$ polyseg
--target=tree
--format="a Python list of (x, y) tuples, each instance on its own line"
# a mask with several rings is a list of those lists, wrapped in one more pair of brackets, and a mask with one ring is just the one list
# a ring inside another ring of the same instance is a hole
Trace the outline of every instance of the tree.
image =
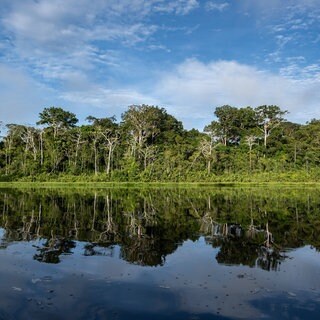
[(252, 169), (252, 151), (253, 145), (257, 144), (256, 143), (256, 139), (258, 139), (253, 135), (248, 135), (250, 136), (246, 136), (245, 141), (246, 145), (247, 144), (249, 148), (249, 166), (251, 172)]
[(221, 142), (224, 146), (231, 145), (238, 145), (242, 137), (246, 135), (247, 131), (251, 129), (256, 126), (255, 117), (255, 111), (250, 107), (240, 108), (232, 107), (228, 105), (224, 105), (215, 109), (214, 113), (218, 120), (212, 122), (206, 127), (209, 131), (213, 132), (219, 138)]
[(156, 159), (156, 148), (149, 148), (158, 142), (156, 140), (166, 130), (166, 126), (176, 126), (174, 119), (169, 117), (166, 112), (165, 109), (154, 106), (144, 105), (131, 105), (128, 109), (122, 116), (122, 128), (126, 133), (128, 137), (129, 149), (128, 155), (135, 159), (141, 167), (146, 168), (148, 162), (151, 163), (152, 159)]
[(94, 128), (93, 133), (93, 140), (95, 164), (95, 174), (97, 174), (97, 164), (98, 152), (99, 144), (105, 148), (106, 154), (105, 158), (106, 168), (106, 173), (109, 175), (111, 171), (111, 166), (112, 164), (114, 151), (119, 142), (120, 136), (119, 127), (116, 121), (115, 116), (107, 118), (98, 118), (91, 116), (87, 116), (86, 120), (92, 123)]
[(157, 107), (146, 105), (131, 105), (128, 109), (122, 116), (123, 123), (133, 139), (134, 144), (133, 148), (138, 147), (143, 148), (149, 138), (153, 142), (156, 136), (160, 133), (159, 126), (159, 117), (161, 113), (165, 112), (164, 110)]
[(268, 105), (264, 105), (256, 108), (255, 107), (256, 117), (259, 129), (263, 132), (264, 138), (264, 146), (266, 149), (267, 143), (267, 139), (270, 135), (273, 130), (274, 129), (280, 125), (285, 119), (282, 117), (289, 112), (287, 111), (282, 111), (278, 106), (272, 105), (266, 106)]
[(284, 151), (292, 162), (293, 167), (296, 167), (297, 163), (297, 159), (299, 154), (303, 148), (304, 144), (306, 143), (305, 139), (301, 139), (301, 130), (304, 126), (300, 124), (293, 123), (288, 121), (286, 121), (281, 123), (278, 130), (280, 130), (282, 138), (282, 147)]
[(223, 145), (227, 146), (228, 143), (232, 143), (237, 140), (238, 132), (238, 128), (237, 124), (238, 120), (238, 109), (234, 107), (227, 105), (216, 108), (214, 113), (218, 120), (218, 122), (214, 121), (211, 124), (212, 130), (221, 138)]
[(9, 173), (9, 168), (11, 167), (13, 155), (13, 151), (16, 147), (18, 145), (17, 138), (19, 134), (20, 128), (21, 126), (13, 124), (7, 124), (6, 126), (8, 131), (6, 136), (4, 138), (5, 158), (5, 174), (8, 175)]
[(320, 150), (320, 120), (315, 119), (311, 119), (307, 124), (301, 127), (296, 133), (297, 154), (301, 157), (300, 158), (304, 163), (306, 168), (309, 168), (310, 164), (317, 165), (320, 163), (320, 156), (319, 158)]
[(238, 119), (237, 124), (239, 128), (239, 132), (242, 138), (248, 135), (248, 131), (255, 131), (257, 126), (256, 114), (254, 109), (252, 107), (248, 106), (243, 108), (238, 109), (237, 116)]
[(215, 131), (216, 130), (212, 130), (212, 126), (206, 126), (204, 130), (204, 131), (207, 135), (200, 140), (199, 146), (199, 150), (205, 159), (207, 163), (207, 170), (208, 176), (211, 172), (211, 168), (212, 162), (216, 157), (216, 153), (215, 149), (220, 143), (217, 138)]
[(74, 127), (78, 121), (78, 120), (75, 115), (75, 114), (68, 111), (66, 111), (59, 107), (48, 107), (50, 108), (46, 108), (39, 114), (40, 120), (36, 123), (39, 125), (47, 125), (52, 128), (53, 128), (54, 137), (55, 139), (58, 133), (60, 131), (58, 130), (67, 129), (71, 127)]
[(111, 166), (113, 158), (113, 154), (116, 147), (119, 142), (120, 136), (119, 131), (117, 130), (113, 130), (109, 128), (101, 132), (101, 134), (105, 140), (107, 154), (106, 161), (106, 172), (109, 176), (111, 170)]

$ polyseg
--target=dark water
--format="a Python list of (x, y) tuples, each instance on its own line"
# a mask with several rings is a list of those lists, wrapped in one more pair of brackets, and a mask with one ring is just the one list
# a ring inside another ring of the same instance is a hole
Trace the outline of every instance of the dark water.
[(164, 189), (106, 189), (96, 190), (0, 189), (0, 319), (224, 319), (320, 319), (320, 191), (309, 189), (218, 188)]

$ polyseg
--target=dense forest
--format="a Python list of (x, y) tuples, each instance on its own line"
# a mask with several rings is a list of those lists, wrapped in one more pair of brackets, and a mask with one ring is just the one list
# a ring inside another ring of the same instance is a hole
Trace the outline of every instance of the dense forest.
[(183, 128), (183, 124), (163, 108), (146, 105), (132, 105), (123, 113), (119, 122), (114, 117), (98, 118), (88, 115), (86, 124), (79, 125), (76, 115), (59, 107), (47, 107), (41, 112), (35, 127), (19, 124), (2, 124), (0, 146), (0, 180), (5, 181), (44, 181), (48, 180), (69, 181), (231, 181), (316, 181), (320, 175), (320, 120), (313, 119), (305, 124), (299, 124), (286, 121), (286, 111), (275, 105), (239, 108), (226, 105), (216, 108), (211, 123), (210, 118), (202, 133), (195, 129), (187, 130)]

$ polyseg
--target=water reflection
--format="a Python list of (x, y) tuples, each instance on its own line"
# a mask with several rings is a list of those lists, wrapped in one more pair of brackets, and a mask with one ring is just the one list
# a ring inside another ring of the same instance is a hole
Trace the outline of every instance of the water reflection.
[(60, 255), (72, 254), (72, 249), (76, 247), (76, 243), (72, 240), (63, 238), (59, 239), (59, 238), (52, 237), (52, 238), (48, 240), (44, 243), (42, 247), (38, 247), (37, 249), (38, 253), (34, 255), (34, 259), (41, 262), (50, 263), (59, 263), (60, 261)]
[(260, 189), (215, 189), (211, 190), (199, 189), (148, 189), (144, 190), (128, 189), (103, 189), (92, 192), (85, 190), (50, 190), (40, 189), (32, 190), (2, 189), (0, 193), (0, 210), (2, 214), (0, 222), (3, 231), (0, 248), (4, 250), (12, 241), (28, 241), (36, 239), (43, 239), (34, 256), (35, 260), (48, 263), (60, 263), (62, 255), (72, 254), (78, 241), (85, 242), (81, 253), (86, 256), (113, 256), (115, 245), (120, 246), (120, 258), (132, 263), (147, 266), (163, 265), (168, 254), (173, 253), (186, 239), (197, 240), (200, 236), (204, 236), (207, 244), (219, 249), (216, 258), (219, 263), (230, 265), (244, 265), (261, 268), (265, 270), (279, 270), (282, 261), (286, 259), (285, 250), (289, 248), (295, 248), (308, 244), (320, 249), (319, 196), (317, 190), (307, 193), (291, 190), (281, 193), (276, 190), (270, 190), (267, 195)]
[(245, 230), (241, 225), (224, 223), (222, 224), (215, 222), (206, 215), (205, 215), (202, 220), (201, 228), (207, 236), (205, 238), (207, 243), (211, 243), (213, 247), (219, 247), (220, 249), (216, 257), (218, 262), (229, 265), (237, 265), (241, 264), (253, 267), (259, 267), (265, 270), (278, 270), (281, 262), (285, 258), (285, 254), (282, 252), (280, 247), (274, 243), (273, 236), (269, 230), (268, 221), (266, 224), (265, 229), (255, 227), (252, 222)]

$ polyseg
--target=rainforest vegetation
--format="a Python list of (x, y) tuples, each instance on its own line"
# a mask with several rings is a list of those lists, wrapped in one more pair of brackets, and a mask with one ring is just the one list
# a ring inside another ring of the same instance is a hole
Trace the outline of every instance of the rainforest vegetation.
[(86, 118), (87, 123), (79, 125), (76, 115), (59, 107), (44, 108), (35, 126), (16, 124), (1, 124), (0, 157), (0, 180), (5, 181), (162, 181), (206, 181), (210, 182), (231, 181), (252, 181), (256, 182), (275, 181), (317, 181), (320, 176), (320, 120), (313, 119), (305, 124), (292, 123), (285, 119), (287, 112), (279, 107), (272, 105), (239, 108), (226, 105), (216, 108), (212, 117), (201, 133), (197, 129), (185, 130), (183, 124), (163, 108), (146, 105), (132, 105), (122, 114), (120, 122), (115, 117), (97, 118), (91, 115)]

